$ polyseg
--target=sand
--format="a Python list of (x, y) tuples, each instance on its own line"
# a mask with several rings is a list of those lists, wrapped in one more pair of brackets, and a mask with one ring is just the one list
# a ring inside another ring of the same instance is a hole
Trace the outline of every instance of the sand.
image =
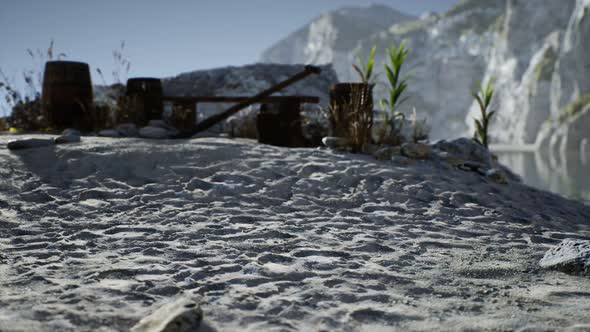
[[(324, 149), (290, 149), (257, 144), (253, 140), (206, 138), (180, 141), (83, 137), (81, 143), (12, 152), (0, 147), (0, 331), (125, 331), (163, 304), (183, 293), (201, 296), (204, 315), (209, 324), (220, 331), (282, 331), (499, 330), (552, 329), (590, 330), (590, 279), (541, 269), (537, 263), (548, 249), (565, 238), (590, 239), (590, 207), (519, 183), (496, 184), (477, 174), (418, 160), (408, 165)], [(11, 137), (1, 136), (2, 147)]]

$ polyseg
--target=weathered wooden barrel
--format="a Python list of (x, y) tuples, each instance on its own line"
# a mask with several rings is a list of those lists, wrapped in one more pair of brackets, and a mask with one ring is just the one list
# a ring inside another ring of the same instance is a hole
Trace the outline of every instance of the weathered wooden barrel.
[(197, 103), (188, 101), (190, 102), (174, 102), (172, 108), (172, 112), (170, 115), (169, 121), (171, 125), (182, 133), (187, 132), (193, 131), (196, 125), (197, 115)]
[(288, 147), (301, 147), (305, 145), (305, 140), (302, 133), (301, 118), (300, 114), (301, 106), (301, 97), (293, 96), (295, 97), (284, 97), (281, 101), (270, 103), (261, 104), (261, 110), (257, 116), (256, 127), (257, 125), (258, 140), (260, 143)]
[(161, 119), (163, 111), (163, 90), (161, 80), (157, 78), (141, 77), (131, 78), (127, 80), (126, 96), (137, 100), (137, 102), (133, 104), (141, 109), (133, 110), (130, 112), (135, 115), (135, 119), (132, 119), (139, 125), (145, 125), (151, 120)]
[(330, 130), (332, 136), (341, 137), (348, 137), (348, 126), (350, 121), (349, 116), (350, 116), (349, 111), (350, 105), (353, 104), (353, 98), (360, 98), (363, 100), (360, 102), (368, 107), (373, 108), (372, 85), (364, 83), (339, 83), (331, 85), (329, 93), (330, 97)]
[(56, 129), (74, 128), (85, 131), (93, 130), (92, 118), (93, 94), (89, 67), (87, 63), (68, 61), (50, 61), (45, 63), (42, 92), (42, 112), (47, 116), (50, 126)]

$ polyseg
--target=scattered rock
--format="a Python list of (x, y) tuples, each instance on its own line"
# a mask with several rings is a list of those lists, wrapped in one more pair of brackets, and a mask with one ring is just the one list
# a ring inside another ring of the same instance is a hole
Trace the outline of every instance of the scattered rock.
[(572, 274), (580, 274), (590, 276), (590, 241), (584, 240), (565, 239), (557, 246), (550, 249), (539, 262), (540, 266), (546, 269), (551, 269)]
[(391, 160), (394, 155), (399, 155), (401, 151), (400, 147), (387, 146), (379, 149), (375, 152), (373, 154), (374, 157), (378, 160), (382, 161), (386, 161)]
[(173, 302), (167, 303), (148, 316), (139, 321), (136, 325), (131, 328), (129, 332), (185, 332), (198, 331), (201, 325), (203, 314), (198, 301), (185, 297), (181, 297)]
[(175, 129), (163, 120), (150, 120), (148, 124), (148, 127), (156, 127), (168, 130), (172, 130)]
[(63, 136), (81, 136), (81, 132), (79, 130), (71, 128), (67, 128), (69, 129), (65, 129), (61, 134)]
[(113, 129), (105, 129), (98, 132), (99, 137), (100, 136), (107, 137), (119, 137), (121, 136), (117, 130)]
[(62, 135), (55, 138), (54, 141), (56, 144), (60, 144), (77, 143), (81, 141), (81, 137), (79, 135), (75, 135), (71, 134), (69, 135)]
[(438, 155), (439, 158), (443, 160), (449, 165), (453, 167), (459, 167), (463, 165), (466, 161), (454, 155), (450, 154), (447, 152), (440, 152)]
[(147, 126), (148, 127), (144, 127), (139, 130), (139, 136), (144, 138), (161, 139), (167, 138), (170, 136), (170, 132), (167, 130), (163, 128), (159, 127)]
[(63, 130), (62, 134), (54, 139), (55, 144), (59, 144), (76, 143), (81, 141), (81, 133), (79, 130), (71, 128), (70, 128)]
[(458, 167), (463, 170), (468, 171), (476, 172), (480, 174), (485, 176), (488, 170), (487, 165), (479, 162), (471, 161), (463, 161)]
[(433, 147), (441, 151), (447, 152), (451, 155), (457, 158), (481, 163), (486, 165), (488, 167), (492, 167), (493, 159), (489, 150), (482, 145), (469, 138), (461, 138), (450, 141), (443, 140), (436, 143)]
[(122, 123), (124, 124), (119, 124), (115, 129), (119, 134), (120, 136), (127, 137), (135, 137), (139, 135), (138, 129), (136, 125), (132, 123)]
[(42, 147), (55, 145), (54, 139), (49, 139), (29, 138), (31, 139), (14, 140), (7, 143), (7, 148), (10, 150), (17, 150)]
[(407, 157), (414, 159), (427, 159), (431, 156), (432, 149), (429, 145), (421, 143), (404, 143), (401, 148), (401, 154)]
[(485, 172), (485, 176), (492, 181), (500, 184), (504, 184), (508, 183), (508, 180), (506, 175), (502, 170), (495, 168), (491, 168), (493, 169), (488, 170)]
[(347, 139), (339, 137), (335, 137), (327, 136), (329, 137), (324, 137), (322, 140), (323, 145), (329, 148), (334, 149), (345, 149), (349, 147)]

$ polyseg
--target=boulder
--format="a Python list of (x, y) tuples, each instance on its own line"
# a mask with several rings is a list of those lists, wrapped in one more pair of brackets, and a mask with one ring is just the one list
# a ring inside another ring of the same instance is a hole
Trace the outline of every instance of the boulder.
[(162, 139), (167, 138), (171, 136), (171, 133), (166, 129), (160, 127), (146, 126), (148, 127), (144, 127), (139, 130), (139, 136), (143, 138)]
[(70, 135), (77, 136), (81, 136), (81, 132), (79, 130), (71, 128), (67, 128), (69, 129), (65, 129), (61, 134), (63, 136), (72, 136)]
[(587, 276), (590, 276), (590, 241), (584, 240), (565, 239), (557, 246), (550, 249), (539, 262), (540, 266), (546, 269), (550, 269), (572, 274), (579, 274)]
[(447, 152), (455, 158), (457, 158), (468, 161), (472, 161), (484, 164), (489, 167), (492, 167), (494, 161), (493, 160), (492, 155), (489, 150), (482, 145), (469, 138), (460, 138), (450, 141), (443, 140), (434, 144), (434, 148), (441, 151)]
[(142, 319), (134, 326), (130, 330), (130, 332), (182, 332), (203, 331), (200, 328), (203, 317), (203, 313), (198, 301), (187, 297), (181, 297), (173, 301), (164, 305), (148, 316)]
[(81, 141), (81, 137), (78, 135), (62, 135), (55, 138), (54, 141), (56, 144), (60, 144), (77, 143)]
[(7, 148), (10, 150), (17, 150), (42, 147), (51, 146), (55, 144), (54, 140), (50, 139), (29, 138), (31, 139), (24, 139), (11, 141), (7, 143)]
[(134, 137), (138, 136), (139, 132), (137, 127), (135, 124), (131, 123), (124, 123), (117, 125), (115, 129), (119, 134), (120, 136), (127, 137)]
[(407, 157), (414, 159), (428, 159), (432, 153), (432, 149), (429, 145), (421, 143), (404, 143), (401, 148), (401, 154)]
[(150, 120), (148, 124), (149, 127), (155, 127), (162, 128), (168, 130), (173, 130), (174, 128), (163, 120)]
[(68, 128), (63, 131), (61, 135), (55, 138), (54, 141), (57, 144), (76, 143), (81, 141), (81, 133), (80, 131), (76, 129)]

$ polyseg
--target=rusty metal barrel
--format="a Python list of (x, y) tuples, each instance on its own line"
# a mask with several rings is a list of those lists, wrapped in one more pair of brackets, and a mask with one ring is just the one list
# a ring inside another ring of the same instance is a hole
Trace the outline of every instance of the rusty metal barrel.
[(47, 116), (50, 126), (56, 129), (74, 128), (85, 131), (93, 130), (92, 118), (93, 94), (90, 72), (88, 64), (80, 62), (68, 61), (50, 61), (45, 63), (42, 92), (42, 112)]
[(331, 136), (342, 137), (348, 137), (348, 130), (347, 126), (350, 120), (349, 118), (350, 114), (348, 112), (351, 104), (354, 104), (353, 98), (363, 98), (362, 103), (373, 108), (372, 85), (364, 83), (338, 83), (332, 85), (329, 92), (330, 100), (330, 108), (331, 112), (330, 123)]
[(134, 105), (140, 109), (132, 110), (132, 112), (135, 116), (134, 122), (140, 125), (145, 125), (151, 120), (161, 119), (163, 111), (163, 90), (160, 78), (142, 77), (127, 79), (126, 96), (137, 101)]

